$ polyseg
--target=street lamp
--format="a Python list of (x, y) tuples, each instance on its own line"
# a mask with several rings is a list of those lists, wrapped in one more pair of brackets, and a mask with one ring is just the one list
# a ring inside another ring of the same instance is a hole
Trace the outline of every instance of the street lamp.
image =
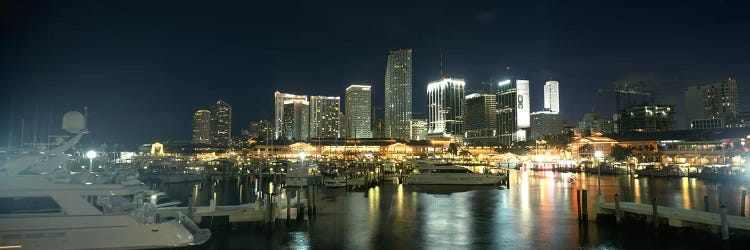
[(89, 172), (93, 172), (93, 159), (97, 157), (97, 152), (93, 150), (89, 150), (86, 154), (85, 156), (90, 159), (90, 161)]
[(302, 165), (304, 165), (304, 160), (307, 155), (304, 151), (300, 151), (302, 152), (299, 152), (299, 157), (301, 161)]

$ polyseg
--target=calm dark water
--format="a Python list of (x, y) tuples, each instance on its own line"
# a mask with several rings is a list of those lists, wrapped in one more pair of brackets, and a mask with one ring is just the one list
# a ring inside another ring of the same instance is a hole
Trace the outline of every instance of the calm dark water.
[[(251, 226), (215, 231), (210, 241), (195, 249), (572, 249), (585, 248), (608, 249), (660, 248), (667, 249), (706, 249), (748, 247), (748, 242), (721, 243), (715, 235), (703, 232), (685, 232), (667, 235), (657, 235), (646, 227), (605, 225), (596, 225), (592, 205), (597, 192), (597, 175), (544, 172), (514, 172), (509, 190), (492, 187), (410, 186), (387, 184), (358, 192), (347, 192), (343, 189), (318, 189), (317, 196), (318, 215), (312, 220), (287, 226), (281, 220), (273, 233)], [(612, 201), (615, 193), (621, 194), (622, 200), (649, 203), (655, 197), (659, 205), (703, 210), (703, 197), (708, 194), (711, 211), (718, 211), (718, 199), (728, 206), (729, 214), (739, 215), (741, 190), (746, 189), (744, 185), (725, 183), (718, 189), (716, 184), (690, 178), (669, 179), (661, 178), (634, 178), (626, 176), (601, 176), (601, 190), (607, 201)], [(214, 192), (220, 205), (245, 203), (254, 200), (254, 183), (247, 179), (228, 178), (223, 180), (199, 183), (165, 184), (158, 187), (172, 197), (185, 201), (191, 192), (199, 205), (207, 205)], [(585, 227), (577, 223), (576, 189), (588, 189), (590, 224)], [(576, 176), (576, 183), (567, 183), (570, 175)]]

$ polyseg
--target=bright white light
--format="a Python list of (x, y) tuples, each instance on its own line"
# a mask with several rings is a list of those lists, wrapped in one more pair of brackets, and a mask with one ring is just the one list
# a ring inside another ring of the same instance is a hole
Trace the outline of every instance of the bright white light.
[(91, 150), (87, 152), (86, 155), (87, 158), (92, 159), (97, 157), (97, 152), (96, 152), (92, 150)]
[(499, 81), (498, 86), (501, 86), (506, 85), (510, 83), (510, 80), (505, 80), (500, 82)]
[(603, 156), (603, 152), (601, 151), (595, 151), (594, 156), (597, 158), (602, 158)]
[(299, 152), (299, 156), (301, 160), (302, 159), (304, 160), (307, 155), (304, 151), (300, 151), (302, 152)]

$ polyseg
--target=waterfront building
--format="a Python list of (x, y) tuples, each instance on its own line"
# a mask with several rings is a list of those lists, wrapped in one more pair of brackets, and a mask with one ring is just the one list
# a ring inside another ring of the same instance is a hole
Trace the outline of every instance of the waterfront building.
[(444, 78), (440, 80), (432, 82), (427, 85), (428, 111), (428, 137), (433, 138), (440, 138), (461, 137), (463, 134), (463, 123), (462, 119), (465, 94), (465, 82), (461, 79)]
[(255, 138), (259, 140), (265, 140), (272, 137), (272, 132), (273, 134), (271, 122), (267, 120), (260, 120), (258, 121), (251, 121), (249, 127), (248, 132), (248, 136), (252, 138)]
[(412, 118), (410, 122), (410, 140), (427, 140), (428, 136), (428, 123), (427, 119), (416, 119)]
[[(293, 138), (288, 134), (284, 134), (285, 129), (284, 125), (286, 120), (289, 123), (286, 132), (291, 133), (291, 127), (295, 127), (293, 116), (285, 117), (285, 105), (291, 103), (298, 102), (302, 105), (309, 105), (308, 98), (306, 95), (298, 95), (283, 93), (276, 91), (274, 94), (274, 139)], [(295, 124), (299, 127), (298, 131), (306, 130), (305, 134), (309, 133), (309, 123), (305, 117), (309, 117), (309, 113), (303, 116), (299, 116), (299, 119), (305, 118), (304, 125), (300, 120)]]
[(346, 138), (372, 138), (373, 136), (371, 120), (372, 117), (371, 86), (367, 85), (352, 85), (346, 88), (345, 97), (345, 106), (347, 131)]
[(335, 97), (325, 96), (310, 96), (310, 126), (309, 137), (314, 138), (337, 138), (341, 137), (341, 122), (340, 97), (336, 96)]
[(544, 86), (544, 111), (555, 113), (560, 113), (559, 102), (559, 83), (556, 81), (547, 81)]
[(412, 49), (406, 49), (404, 50), (390, 51), (388, 56), (385, 75), (385, 88), (384, 127), (385, 137), (400, 139), (409, 139), (409, 121), (412, 117), (412, 76), (413, 72), (412, 57)]
[(673, 118), (673, 109), (671, 105), (651, 104), (645, 104), (641, 105), (631, 105), (621, 112), (619, 118), (619, 132), (628, 131), (649, 132), (666, 131), (673, 130), (674, 123)]
[(465, 96), (465, 108), (463, 116), (464, 137), (464, 142), (470, 145), (483, 146), (494, 145), (498, 145), (497, 132), (497, 96), (492, 94), (481, 94), (476, 93)]
[[(686, 115), (688, 124), (692, 124), (694, 120), (703, 120), (695, 122), (697, 126), (691, 126), (692, 129), (701, 129), (727, 127), (736, 127), (736, 119), (739, 112), (739, 99), (737, 83), (735, 79), (729, 78), (727, 80), (718, 82), (691, 86), (685, 89)], [(711, 119), (714, 121), (707, 121)]]
[(529, 80), (506, 80), (498, 83), (497, 102), (497, 109), (498, 111), (497, 120), (499, 143), (503, 145), (511, 145), (515, 142), (522, 141), (526, 141), (527, 137), (527, 131), (530, 126), (530, 113)]
[(530, 114), (531, 120), (531, 124), (530, 128), (529, 137), (534, 140), (539, 140), (543, 139), (546, 135), (556, 135), (564, 133), (563, 120), (561, 116), (558, 112), (548, 111), (542, 111), (540, 112), (535, 112)]
[(217, 145), (222, 146), (226, 146), (231, 144), (232, 115), (232, 109), (230, 105), (223, 101), (224, 100), (219, 99), (215, 104), (210, 107), (211, 120), (210, 124), (211, 128), (211, 143)]
[(197, 144), (211, 144), (211, 128), (210, 124), (211, 120), (211, 114), (209, 110), (198, 110), (194, 113), (193, 122), (192, 139), (192, 143)]

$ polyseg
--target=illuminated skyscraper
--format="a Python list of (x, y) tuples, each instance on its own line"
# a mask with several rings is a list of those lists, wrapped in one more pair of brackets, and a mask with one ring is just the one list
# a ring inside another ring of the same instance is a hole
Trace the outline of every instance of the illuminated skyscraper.
[(340, 106), (340, 97), (312, 96), (310, 98), (310, 125), (309, 138), (339, 138), (340, 136), (341, 125), (340, 120), (341, 113)]
[[(293, 138), (288, 135), (284, 135), (284, 125), (285, 121), (292, 122), (293, 117), (285, 117), (285, 104), (291, 103), (297, 101), (309, 106), (308, 97), (305, 95), (298, 95), (282, 93), (277, 91), (274, 94), (275, 111), (274, 112), (275, 115), (274, 120), (274, 139), (287, 138)], [(309, 126), (307, 118), (305, 118), (306, 126), (304, 129), (306, 134), (309, 133)], [(309, 117), (309, 113), (299, 117), (302, 118)], [(291, 130), (291, 127), (289, 127), (287, 131), (288, 134)], [(303, 124), (298, 124), (299, 126), (303, 126)]]
[(197, 110), (194, 114), (193, 120), (192, 143), (197, 144), (211, 144), (211, 112), (207, 110)]
[(451, 137), (459, 137), (463, 136), (463, 123), (462, 118), (465, 93), (465, 82), (461, 79), (444, 78), (438, 81), (432, 82), (427, 85), (428, 109), (428, 137), (432, 138)]
[(547, 81), (544, 86), (544, 111), (555, 113), (560, 113), (559, 104), (559, 83), (556, 81)]
[(390, 51), (387, 62), (385, 77), (385, 103), (384, 114), (385, 127), (384, 131), (386, 137), (401, 139), (409, 139), (409, 127), (412, 116), (412, 74), (413, 70), (412, 61), (412, 49), (405, 49), (407, 50)]
[(273, 128), (269, 120), (260, 120), (258, 121), (254, 121), (250, 122), (249, 131), (248, 130), (249, 135), (251, 138), (255, 138), (260, 140), (264, 140), (270, 137), (272, 138), (272, 133), (273, 135), (272, 128)]
[(282, 131), (281, 136), (286, 139), (293, 140), (305, 140), (309, 139), (309, 102), (304, 100), (286, 100), (283, 104)]
[(224, 100), (219, 99), (215, 104), (210, 107), (211, 120), (210, 124), (211, 128), (211, 143), (215, 145), (226, 146), (230, 145), (231, 141), (231, 129), (232, 109), (230, 105), (223, 101)]
[(428, 121), (425, 119), (413, 119), (411, 120), (410, 131), (410, 140), (427, 140), (428, 134)]
[(463, 115), (465, 136), (465, 140), (464, 141), (470, 145), (485, 146), (498, 144), (497, 133), (497, 118), (497, 102), (496, 95), (492, 94), (483, 94), (476, 93), (465, 96), (465, 110)]
[(372, 138), (371, 119), (372, 115), (371, 114), (372, 107), (371, 100), (372, 93), (371, 92), (371, 86), (367, 85), (352, 85), (346, 88), (345, 97), (345, 103), (346, 121), (348, 129), (347, 132), (347, 138)]
[[(735, 79), (729, 78), (724, 81), (694, 86), (689, 87), (685, 89), (686, 113), (687, 121), (691, 129), (708, 128), (733, 127), (738, 127), (737, 118), (739, 111), (739, 103), (738, 86)], [(705, 125), (712, 124), (709, 126)]]
[(498, 83), (497, 102), (498, 115), (497, 116), (498, 135), (500, 144), (505, 145), (511, 145), (515, 142), (520, 141), (526, 141), (527, 131), (530, 126), (530, 113), (529, 80), (506, 80)]

